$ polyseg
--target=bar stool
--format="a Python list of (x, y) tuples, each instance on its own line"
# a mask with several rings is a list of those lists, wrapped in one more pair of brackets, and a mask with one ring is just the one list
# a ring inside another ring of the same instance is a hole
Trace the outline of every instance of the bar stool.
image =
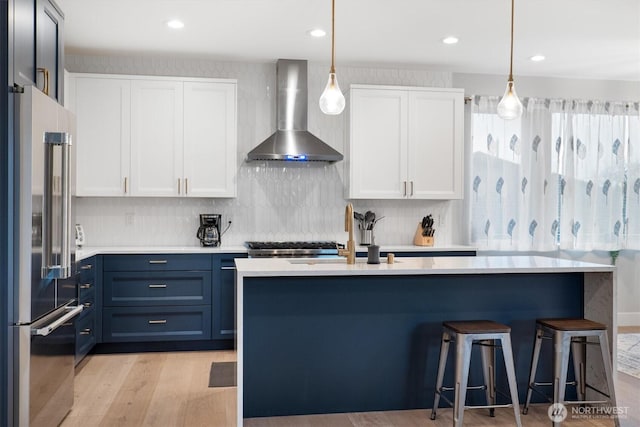
[[(523, 414), (527, 414), (532, 394), (535, 391), (551, 401), (548, 396), (535, 388), (539, 386), (553, 386), (553, 404), (595, 404), (608, 403), (612, 406), (616, 405), (615, 393), (612, 372), (612, 365), (610, 356), (606, 325), (586, 319), (536, 319), (536, 333), (526, 400), (523, 410)], [(586, 383), (586, 348), (587, 344), (600, 346), (605, 375), (609, 394), (603, 392)], [(535, 379), (542, 341), (544, 339), (553, 339), (554, 353), (553, 367), (554, 377), (552, 383), (536, 383)], [(599, 401), (587, 401), (585, 396), (587, 387), (608, 398), (607, 400)], [(578, 401), (565, 401), (566, 385), (575, 385)], [(575, 382), (567, 382), (568, 365), (570, 351), (572, 355), (575, 375)], [(588, 342), (587, 337), (596, 337), (599, 342)], [(616, 415), (614, 424), (619, 427), (619, 421)], [(557, 421), (553, 425), (560, 425)]]
[[(494, 416), (494, 408), (501, 407), (513, 407), (517, 426), (521, 426), (516, 380), (510, 337), (510, 327), (493, 321), (481, 320), (477, 321), (452, 321), (444, 322), (434, 401), (430, 420), (435, 420), (440, 397), (444, 399), (454, 408), (453, 419), (453, 426), (463, 426), (464, 409), (479, 408), (490, 409), (490, 416)], [(495, 373), (495, 347), (502, 348), (512, 404), (500, 405), (496, 404)], [(484, 381), (484, 386), (468, 386), (468, 380), (472, 345), (481, 345), (481, 351)], [(442, 387), (450, 341), (455, 343), (455, 387)], [(480, 406), (465, 406), (467, 390), (485, 390), (488, 405)], [(447, 391), (454, 391), (454, 403), (441, 393)], [(501, 341), (501, 345), (496, 345), (497, 340)]]

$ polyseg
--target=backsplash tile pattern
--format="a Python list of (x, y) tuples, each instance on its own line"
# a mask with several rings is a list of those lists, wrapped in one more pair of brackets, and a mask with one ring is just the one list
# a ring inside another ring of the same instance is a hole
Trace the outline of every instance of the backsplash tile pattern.
[[(66, 55), (67, 71), (76, 72), (230, 78), (238, 79), (238, 197), (234, 199), (138, 198), (76, 198), (76, 218), (84, 227), (88, 246), (154, 246), (159, 245), (184, 246), (197, 245), (198, 213), (221, 213), (225, 224), (232, 219), (232, 226), (222, 239), (223, 245), (239, 245), (248, 240), (346, 240), (344, 229), (344, 161), (333, 164), (262, 162), (244, 163), (248, 151), (272, 133), (275, 127), (275, 64), (229, 62), (175, 57)], [(429, 212), (435, 216), (436, 245), (450, 245), (452, 235), (451, 202), (404, 200), (397, 201), (353, 200), (355, 211), (374, 210), (378, 216), (386, 216), (375, 227), (376, 242), (380, 244), (410, 244), (418, 221)], [(451, 87), (452, 74), (447, 72), (392, 68), (339, 67), (340, 85), (346, 90), (351, 83)], [(309, 130), (317, 136), (344, 154), (345, 116), (326, 116), (320, 112), (317, 101), (326, 83), (328, 68), (326, 64), (308, 63)]]

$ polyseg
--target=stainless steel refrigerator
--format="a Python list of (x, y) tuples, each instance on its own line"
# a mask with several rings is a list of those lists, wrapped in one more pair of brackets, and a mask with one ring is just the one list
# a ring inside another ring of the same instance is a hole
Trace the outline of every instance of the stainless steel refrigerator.
[(74, 262), (75, 245), (72, 245), (72, 176), (71, 153), (76, 117), (50, 98), (31, 86), (26, 86), (23, 93), (15, 96), (16, 136), (19, 140), (15, 177), (19, 192), (14, 220), (18, 251), (15, 255), (15, 267), (18, 271), (17, 282), (14, 286), (14, 363), (13, 367), (14, 401), (14, 419), (19, 427), (57, 426), (72, 408), (73, 396), (75, 340), (74, 319), (82, 310), (82, 306), (78, 306)]

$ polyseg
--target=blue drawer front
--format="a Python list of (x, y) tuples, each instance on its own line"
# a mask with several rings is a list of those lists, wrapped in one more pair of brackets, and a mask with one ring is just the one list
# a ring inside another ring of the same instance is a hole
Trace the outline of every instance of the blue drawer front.
[(137, 307), (103, 308), (103, 342), (137, 342), (191, 340), (202, 340), (211, 339), (211, 306), (188, 306), (186, 307)]
[(183, 271), (177, 272), (109, 272), (104, 274), (104, 306), (136, 306), (203, 305), (211, 303), (211, 272), (195, 271), (187, 272)]
[(138, 255), (112, 255), (104, 256), (103, 267), (103, 271), (159, 271), (182, 270), (211, 270), (212, 266), (212, 260), (211, 255), (203, 254), (142, 254)]
[(83, 280), (82, 276), (80, 276), (78, 284), (78, 294), (79, 302), (83, 302), (89, 299), (95, 299), (94, 295), (95, 295), (95, 280)]
[(85, 308), (76, 322), (76, 343), (75, 360), (76, 364), (81, 361), (96, 343), (97, 342), (96, 335), (96, 316), (95, 307), (88, 308), (90, 309)]

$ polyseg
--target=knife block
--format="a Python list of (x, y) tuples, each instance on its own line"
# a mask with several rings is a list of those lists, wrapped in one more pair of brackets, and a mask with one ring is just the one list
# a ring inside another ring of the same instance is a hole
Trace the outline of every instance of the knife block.
[(433, 246), (434, 244), (434, 237), (432, 236), (424, 236), (422, 235), (423, 229), (421, 223), (419, 222), (415, 233), (413, 241), (414, 245), (419, 246)]

